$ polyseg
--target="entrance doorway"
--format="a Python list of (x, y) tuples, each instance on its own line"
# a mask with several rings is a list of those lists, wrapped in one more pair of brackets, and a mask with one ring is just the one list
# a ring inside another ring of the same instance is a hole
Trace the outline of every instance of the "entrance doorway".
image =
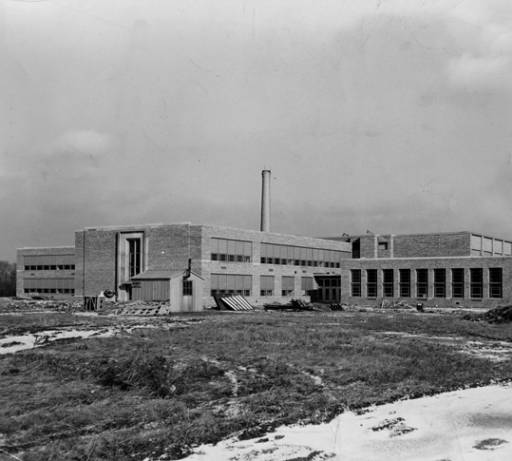
[(182, 310), (185, 311), (189, 311), (193, 310), (193, 281), (190, 279), (183, 279), (183, 283), (182, 290), (183, 294), (182, 301)]
[(319, 275), (315, 276), (315, 280), (318, 285), (317, 296), (317, 301), (327, 303), (339, 303), (341, 298), (341, 276)]

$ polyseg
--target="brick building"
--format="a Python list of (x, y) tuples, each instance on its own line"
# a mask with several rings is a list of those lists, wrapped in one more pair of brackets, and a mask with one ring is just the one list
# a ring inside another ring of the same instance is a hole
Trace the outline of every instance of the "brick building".
[(350, 237), (312, 238), (270, 232), (270, 170), (262, 172), (261, 231), (185, 223), (87, 228), (75, 232), (74, 247), (18, 248), (17, 263), (17, 296), (43, 295), (50, 297), (95, 297), (110, 290), (120, 301), (141, 300), (169, 302), (173, 311), (199, 310), (214, 304), (213, 295), (240, 294), (256, 305), (273, 302), (286, 302), (293, 298), (301, 298), (330, 303), (343, 302), (374, 305), (386, 301), (424, 302), (438, 305), (491, 306), (512, 302), (512, 242), (484, 235), (467, 232), (385, 235), (368, 234)]
[[(40, 248), (23, 248), (18, 250), (17, 296), (42, 295), (52, 297), (94, 297), (107, 290), (115, 292), (120, 301), (136, 299), (167, 301), (173, 299), (175, 310), (194, 310), (213, 305), (213, 294), (242, 294), (255, 305), (271, 302), (283, 302), (302, 297), (327, 302), (343, 302), (374, 305), (384, 301), (424, 302), (437, 305), (492, 306), (512, 301), (512, 242), (468, 232), (391, 235), (368, 234), (344, 238), (313, 238), (259, 231), (185, 223), (111, 227), (86, 228), (75, 233), (75, 245), (70, 247)], [(178, 274), (184, 274), (188, 268), (195, 277), (183, 279), (178, 300), (170, 295), (170, 282)]]

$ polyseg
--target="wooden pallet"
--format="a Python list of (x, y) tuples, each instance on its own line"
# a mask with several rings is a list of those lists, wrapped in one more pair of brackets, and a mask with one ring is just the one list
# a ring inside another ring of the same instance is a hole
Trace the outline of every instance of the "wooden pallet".
[(146, 316), (150, 316), (167, 315), (171, 312), (169, 306), (159, 306), (155, 307), (141, 306), (128, 306), (123, 308), (118, 311), (118, 315), (129, 315)]

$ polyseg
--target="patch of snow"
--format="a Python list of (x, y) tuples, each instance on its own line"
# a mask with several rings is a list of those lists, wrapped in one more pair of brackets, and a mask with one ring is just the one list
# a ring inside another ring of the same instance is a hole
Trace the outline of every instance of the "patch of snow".
[(98, 328), (86, 330), (71, 329), (49, 330), (40, 331), (36, 333), (29, 333), (22, 335), (13, 335), (0, 338), (0, 355), (18, 352), (24, 350), (40, 347), (59, 340), (71, 338), (86, 339), (91, 337), (102, 338), (113, 336), (119, 330), (112, 327), (110, 328)]
[(223, 441), (215, 445), (203, 445), (197, 448), (194, 453), (185, 459), (189, 461), (271, 461), (302, 457), (313, 460), (362, 461), (432, 461), (439, 460), (462, 461), (501, 461), (512, 458), (512, 385), (491, 385), (483, 387), (461, 390), (410, 400), (404, 400), (380, 406), (371, 407), (365, 412), (346, 412), (329, 423), (317, 425), (293, 426), (283, 426), (262, 438), (240, 441), (234, 438)]

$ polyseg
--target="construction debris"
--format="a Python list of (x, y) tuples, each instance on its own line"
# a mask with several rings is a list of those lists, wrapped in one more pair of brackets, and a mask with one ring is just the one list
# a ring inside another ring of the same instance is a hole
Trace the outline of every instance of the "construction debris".
[(478, 321), (485, 321), (489, 323), (494, 323), (499, 324), (512, 322), (512, 305), (508, 305), (506, 306), (500, 306), (481, 314), (476, 314), (470, 313), (463, 316), (463, 319), (467, 320)]
[(119, 315), (128, 315), (147, 316), (170, 315), (170, 305), (161, 305), (155, 306), (140, 304), (135, 305), (129, 305), (118, 310), (117, 313)]
[(239, 295), (233, 296), (216, 296), (214, 297), (218, 310), (246, 311), (252, 311), (253, 307), (244, 297)]
[(265, 304), (264, 307), (265, 310), (289, 311), (311, 311), (316, 310), (313, 305), (304, 301), (300, 299), (292, 299), (289, 303), (285, 304), (281, 304), (277, 303), (273, 304)]
[(73, 300), (61, 300), (39, 299), (4, 298), (0, 304), (0, 310), (4, 312), (26, 312), (49, 311), (64, 312), (79, 309), (82, 307), (82, 302)]

